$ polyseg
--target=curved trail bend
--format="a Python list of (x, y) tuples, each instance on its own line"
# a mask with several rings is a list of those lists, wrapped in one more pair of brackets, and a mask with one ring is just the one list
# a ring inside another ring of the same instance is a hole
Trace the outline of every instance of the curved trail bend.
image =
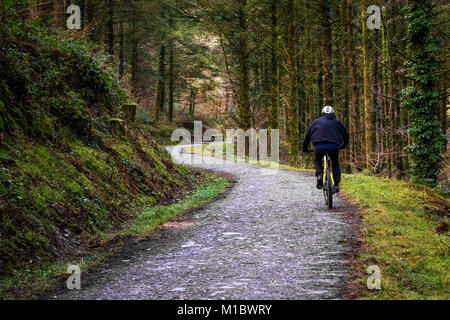
[[(351, 248), (345, 240), (350, 233), (350, 226), (343, 218), (344, 204), (337, 198), (335, 210), (330, 211), (325, 208), (322, 192), (315, 189), (315, 178), (300, 172), (280, 170), (272, 175), (262, 175), (260, 167), (251, 164), (226, 162), (222, 164), (199, 164), (194, 166), (232, 174), (237, 177), (238, 183), (225, 196), (186, 216), (188, 223), (169, 225), (161, 229), (159, 237), (133, 244), (101, 266), (99, 271), (82, 276), (82, 290), (62, 291), (50, 298), (63, 299), (340, 299), (344, 298), (340, 293), (349, 274), (344, 255)], [(182, 161), (189, 159), (192, 155), (181, 155)]]

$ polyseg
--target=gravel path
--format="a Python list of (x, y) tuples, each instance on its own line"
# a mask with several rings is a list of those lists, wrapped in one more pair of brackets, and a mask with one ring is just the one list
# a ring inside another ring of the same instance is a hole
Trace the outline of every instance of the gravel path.
[(281, 170), (273, 175), (262, 175), (258, 166), (242, 163), (204, 164), (195, 166), (233, 174), (239, 180), (233, 189), (220, 199), (186, 216), (187, 223), (170, 224), (160, 231), (160, 237), (136, 243), (100, 267), (100, 271), (82, 277), (82, 290), (64, 291), (51, 297), (55, 299), (342, 299), (341, 291), (349, 272), (344, 255), (350, 248), (347, 242), (342, 240), (348, 237), (351, 228), (343, 218), (344, 204), (336, 199), (336, 208), (330, 211), (325, 208), (322, 192), (315, 189), (315, 179), (308, 174)]

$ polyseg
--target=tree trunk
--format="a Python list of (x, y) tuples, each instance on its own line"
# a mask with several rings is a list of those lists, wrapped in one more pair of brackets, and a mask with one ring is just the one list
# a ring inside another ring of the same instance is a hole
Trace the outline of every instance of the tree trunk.
[(86, 9), (85, 11), (86, 17), (85, 21), (88, 28), (87, 32), (89, 37), (92, 41), (95, 41), (96, 37), (95, 22), (95, 13), (96, 9), (95, 0), (86, 0)]
[[(312, 123), (314, 116), (314, 107), (316, 103), (315, 98), (315, 83), (314, 62), (315, 64), (313, 49), (313, 45), (312, 32), (311, 28), (306, 28), (306, 54), (305, 58), (306, 70), (306, 91), (306, 99), (305, 114), (305, 129), (300, 133), (305, 134), (306, 132), (306, 127)], [(311, 25), (312, 23), (311, 19), (312, 15), (312, 11), (308, 2), (306, 3), (307, 9), (306, 18), (307, 25)]]
[[(392, 152), (394, 153), (393, 159), (395, 168), (398, 173), (398, 177), (401, 177), (404, 171), (403, 158), (404, 149), (405, 145), (403, 136), (400, 131), (403, 123), (402, 118), (402, 110), (401, 105), (398, 100), (400, 84), (398, 72), (399, 63), (397, 55), (393, 56), (393, 51), (397, 53), (399, 45), (398, 36), (391, 39), (392, 50), (389, 50), (389, 56), (391, 68), (391, 73), (390, 80), (392, 84), (391, 87), (391, 96), (396, 99), (391, 100), (393, 118), (391, 124), (390, 122), (393, 137), (392, 142), (393, 148)], [(391, 12), (392, 20), (391, 34), (396, 35), (398, 31), (397, 26), (397, 12), (396, 3), (393, 3), (391, 7), (392, 13)]]
[[(372, 99), (374, 106), (375, 112), (372, 112), (372, 116), (371, 118), (374, 131), (371, 137), (371, 146), (372, 150), (376, 153), (375, 172), (379, 173), (383, 170), (384, 166), (384, 143), (385, 143), (383, 131), (384, 131), (383, 123), (383, 119), (384, 111), (383, 102), (381, 94), (382, 86), (382, 69), (380, 73), (380, 58), (377, 53), (378, 52), (373, 51), (371, 56), (372, 66), (373, 83), (372, 92), (373, 90)], [(375, 41), (376, 40), (377, 47), (382, 47), (377, 34)]]
[(67, 9), (65, 0), (54, 0), (53, 9), (53, 14), (55, 22), (56, 27), (65, 28), (66, 22), (66, 9)]
[(404, 100), (403, 105), (409, 111), (410, 139), (407, 150), (410, 155), (411, 163), (411, 177), (413, 182), (433, 187), (437, 185), (442, 158), (440, 153), (444, 150), (446, 140), (440, 129), (438, 120), (439, 100), (438, 102), (439, 71), (440, 67), (438, 41), (432, 34), (432, 28), (435, 11), (435, 4), (433, 0), (409, 0), (407, 6), (406, 13), (408, 18), (407, 23), (407, 47), (410, 58), (409, 69), (409, 79), (415, 80), (403, 91)]
[(358, 126), (358, 96), (356, 84), (356, 80), (354, 60), (353, 45), (353, 27), (352, 23), (353, 15), (353, 0), (347, 0), (347, 14), (346, 18), (347, 34), (347, 59), (348, 75), (350, 82), (350, 86), (348, 87), (350, 99), (350, 139), (353, 141), (350, 148), (351, 152), (351, 157), (355, 163), (356, 167), (360, 166), (358, 162), (360, 152), (359, 149)]
[(333, 92), (333, 85), (332, 62), (332, 47), (331, 36), (332, 38), (331, 29), (331, 5), (330, 0), (322, 0), (321, 6), (322, 22), (323, 24), (322, 29), (322, 41), (323, 49), (322, 53), (323, 73), (323, 105), (334, 105)]
[(124, 29), (123, 22), (121, 22), (119, 28), (119, 72), (121, 79), (124, 75), (125, 62), (125, 58), (124, 47), (125, 49), (124, 42)]
[(157, 87), (157, 92), (155, 112), (155, 119), (159, 119), (160, 115), (163, 111), (164, 109), (165, 97), (165, 65), (166, 47), (164, 43), (162, 43), (160, 47), (159, 58), (158, 78)]
[(289, 121), (288, 125), (289, 129), (289, 142), (290, 146), (289, 153), (289, 161), (291, 165), (296, 164), (297, 160), (299, 143), (298, 122), (298, 100), (296, 84), (297, 76), (297, 68), (296, 49), (295, 42), (296, 38), (295, 25), (295, 15), (294, 0), (288, 0), (287, 5), (287, 33), (288, 65), (289, 91), (289, 102), (288, 111)]
[(169, 43), (169, 87), (168, 108), (168, 115), (169, 121), (173, 121), (174, 98), (174, 52), (173, 41), (172, 39)]
[(371, 124), (371, 102), (369, 88), (370, 88), (369, 77), (369, 69), (370, 65), (368, 47), (368, 34), (366, 22), (367, 19), (366, 14), (366, 1), (363, 1), (362, 12), (362, 39), (363, 57), (364, 99), (364, 115), (365, 135), (364, 133), (365, 143), (366, 169), (370, 170), (370, 163), (372, 151), (371, 146), (371, 133), (372, 129)]
[(107, 10), (108, 10), (107, 27), (107, 44), (108, 52), (112, 57), (114, 54), (114, 0), (109, 0), (107, 1), (108, 5)]
[(49, 0), (40, 0), (39, 2), (38, 11), (38, 15), (42, 22), (47, 25), (49, 24), (49, 21), (53, 13), (54, 9), (54, 5), (53, 3), (48, 1)]
[(384, 116), (386, 120), (385, 122), (386, 134), (385, 132), (386, 142), (387, 162), (388, 176), (391, 177), (392, 175), (394, 159), (394, 150), (393, 146), (394, 140), (394, 119), (393, 100), (392, 98), (393, 94), (391, 78), (389, 72), (388, 64), (392, 70), (393, 66), (390, 59), (389, 38), (388, 31), (387, 27), (383, 24), (382, 29), (382, 44), (383, 66), (383, 86), (385, 111)]
[(251, 127), (250, 97), (249, 78), (249, 59), (247, 34), (248, 30), (247, 15), (246, 10), (247, 0), (239, 0), (239, 10), (238, 14), (239, 22), (239, 26), (240, 30), (238, 42), (238, 52), (240, 69), (240, 86), (239, 109), (239, 119), (240, 125), (245, 131)]
[(77, 4), (79, 5), (81, 13), (81, 28), (84, 28), (85, 26), (85, 0), (77, 0)]
[(131, 61), (130, 65), (131, 69), (131, 90), (132, 94), (136, 96), (137, 95), (138, 81), (138, 74), (137, 70), (138, 66), (138, 40), (136, 34), (137, 30), (136, 26), (135, 19), (132, 19), (131, 26), (131, 55), (130, 59)]
[(195, 111), (195, 102), (197, 93), (197, 89), (191, 87), (190, 91), (189, 102), (189, 115), (193, 115)]
[(275, 129), (279, 129), (279, 99), (280, 101), (279, 92), (279, 60), (278, 53), (279, 49), (278, 32), (278, 0), (271, 0), (271, 39), (270, 37), (271, 45), (271, 100), (270, 123), (270, 128)]

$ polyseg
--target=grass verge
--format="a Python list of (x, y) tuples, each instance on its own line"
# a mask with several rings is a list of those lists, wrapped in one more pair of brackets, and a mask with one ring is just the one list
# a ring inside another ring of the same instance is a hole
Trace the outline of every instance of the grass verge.
[(100, 247), (81, 258), (76, 258), (49, 263), (38, 267), (29, 267), (18, 270), (12, 275), (0, 280), (0, 300), (25, 299), (35, 299), (57, 289), (60, 284), (69, 276), (66, 272), (68, 265), (79, 265), (82, 272), (87, 272), (93, 267), (102, 263), (115, 252), (123, 247), (126, 239), (130, 238), (145, 239), (151, 231), (191, 210), (202, 206), (212, 201), (218, 196), (223, 193), (232, 185), (233, 181), (227, 178), (210, 173), (204, 172), (201, 177), (202, 182), (194, 192), (174, 203), (166, 205), (144, 208), (139, 216), (121, 230), (111, 233), (101, 235), (101, 240), (96, 242)]
[(209, 173), (203, 173), (204, 183), (200, 185), (194, 193), (179, 201), (169, 205), (156, 206), (150, 208), (144, 209), (142, 214), (136, 219), (131, 227), (120, 232), (120, 234), (140, 238), (145, 238), (148, 233), (159, 226), (172, 220), (181, 214), (185, 213), (194, 208), (200, 207), (214, 200), (219, 195), (225, 192), (233, 181), (226, 178)]
[[(361, 207), (362, 224), (359, 233), (360, 247), (353, 262), (354, 276), (351, 286), (354, 295), (360, 299), (450, 299), (450, 294), (450, 268), (449, 249), (450, 241), (448, 232), (449, 214), (449, 200), (447, 196), (427, 188), (422, 188), (406, 182), (372, 176), (358, 175), (345, 175), (342, 183), (343, 191), (347, 198)], [(366, 272), (369, 265), (378, 265), (381, 270), (381, 290), (368, 290), (366, 283), (369, 276)]]

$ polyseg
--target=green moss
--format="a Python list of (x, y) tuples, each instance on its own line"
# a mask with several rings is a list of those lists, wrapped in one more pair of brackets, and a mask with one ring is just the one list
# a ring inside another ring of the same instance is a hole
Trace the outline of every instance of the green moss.
[[(24, 139), (15, 149), (14, 166), (2, 169), (0, 189), (7, 198), (7, 202), (1, 204), (0, 209), (9, 214), (3, 216), (6, 223), (2, 225), (2, 240), (0, 247), (5, 253), (8, 268), (38, 254), (46, 260), (51, 257), (58, 254), (58, 246), (63, 245), (56, 242), (55, 233), (64, 233), (60, 226), (72, 232), (81, 228), (92, 236), (116, 227), (122, 222), (124, 216), (130, 218), (138, 206), (154, 206), (161, 199), (171, 195), (174, 187), (179, 188), (186, 184), (190, 170), (177, 166), (167, 167), (166, 154), (163, 158), (151, 147), (160, 148), (142, 136), (139, 141), (105, 138), (102, 143), (102, 148), (95, 145), (87, 145), (71, 135), (62, 135), (66, 140), (61, 149), (47, 144), (36, 145)], [(29, 224), (27, 216), (32, 216), (33, 223)], [(11, 154), (8, 155), (7, 161), (11, 163)], [(41, 237), (48, 241), (40, 241)]]
[(124, 120), (117, 118), (111, 118), (109, 121), (109, 126), (111, 127), (111, 131), (113, 134), (114, 135), (120, 137), (125, 137), (126, 135), (126, 126)]
[(80, 159), (80, 163), (82, 163), (84, 168), (86, 172), (92, 171), (96, 173), (101, 176), (106, 177), (111, 174), (112, 167), (107, 163), (108, 155), (102, 152), (95, 148), (86, 146), (79, 141), (71, 145), (72, 151), (79, 155)]

